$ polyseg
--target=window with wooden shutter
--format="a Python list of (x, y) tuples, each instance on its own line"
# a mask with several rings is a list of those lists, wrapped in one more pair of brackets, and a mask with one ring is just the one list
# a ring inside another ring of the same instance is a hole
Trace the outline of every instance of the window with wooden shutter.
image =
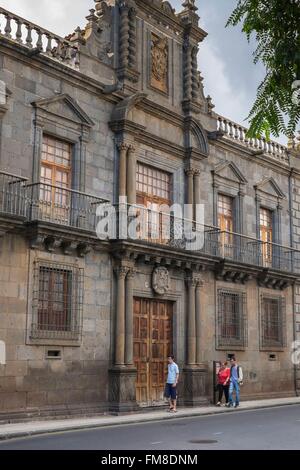
[(40, 188), (40, 205), (44, 215), (48, 215), (50, 219), (59, 221), (68, 219), (70, 208), (70, 192), (67, 190), (71, 188), (71, 153), (72, 149), (71, 144), (54, 138), (49, 136), (44, 136), (43, 139), (41, 163)]
[(233, 228), (234, 224), (233, 213), (234, 213), (233, 206), (233, 198), (225, 195), (219, 194), (218, 197), (218, 226), (221, 232), (221, 237), (220, 241), (224, 251), (224, 257), (232, 257), (233, 243)]
[(264, 208), (260, 208), (260, 238), (262, 242), (262, 254), (263, 262), (265, 266), (272, 266), (273, 251), (272, 247), (273, 235), (273, 215), (272, 211)]
[[(144, 164), (138, 163), (137, 166), (137, 178), (136, 182), (137, 196), (137, 204), (143, 206), (141, 209), (142, 219), (147, 229), (141, 231), (143, 238), (158, 243), (167, 243), (166, 235), (169, 231), (170, 221), (170, 217), (168, 214), (168, 209), (172, 204), (172, 177), (170, 173), (164, 171)], [(162, 211), (161, 206), (165, 206)]]

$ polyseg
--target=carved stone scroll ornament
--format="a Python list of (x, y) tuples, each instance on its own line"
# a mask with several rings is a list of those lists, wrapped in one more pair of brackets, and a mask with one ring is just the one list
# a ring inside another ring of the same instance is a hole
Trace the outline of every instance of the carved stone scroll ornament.
[(170, 287), (170, 275), (168, 269), (164, 267), (158, 267), (154, 269), (152, 277), (152, 285), (154, 292), (160, 295), (164, 295), (169, 291)]

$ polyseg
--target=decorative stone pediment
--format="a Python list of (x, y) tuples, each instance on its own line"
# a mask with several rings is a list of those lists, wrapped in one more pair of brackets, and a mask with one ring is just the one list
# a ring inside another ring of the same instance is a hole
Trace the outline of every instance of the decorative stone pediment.
[(110, 125), (113, 130), (116, 130), (116, 126), (118, 127), (120, 123), (124, 124), (128, 119), (128, 115), (131, 110), (139, 103), (146, 99), (147, 95), (148, 94), (139, 92), (125, 98), (116, 105), (112, 113)]
[(39, 110), (42, 118), (43, 112), (54, 115), (66, 120), (73, 121), (74, 123), (82, 125), (88, 128), (94, 127), (94, 123), (85, 112), (72, 97), (67, 94), (61, 94), (51, 98), (39, 100), (32, 103), (33, 106)]
[(174, 17), (172, 18), (176, 19), (176, 11), (168, 1), (158, 0), (146, 0), (145, 3), (147, 3), (151, 6), (156, 8), (160, 10), (170, 17)]
[(271, 178), (266, 178), (261, 181), (256, 185), (254, 186), (257, 191), (264, 193), (270, 196), (277, 197), (275, 198), (283, 199), (286, 197), (282, 190), (281, 190), (279, 186), (274, 179), (275, 178), (269, 177)]
[(240, 170), (234, 162), (227, 161), (223, 161), (216, 165), (213, 171), (213, 174), (218, 177), (226, 180), (240, 184), (246, 184), (247, 180)]
[(193, 151), (200, 154), (198, 155), (202, 157), (207, 157), (209, 153), (209, 145), (207, 135), (207, 133), (200, 123), (200, 122), (188, 116), (185, 120), (186, 145), (189, 152)]

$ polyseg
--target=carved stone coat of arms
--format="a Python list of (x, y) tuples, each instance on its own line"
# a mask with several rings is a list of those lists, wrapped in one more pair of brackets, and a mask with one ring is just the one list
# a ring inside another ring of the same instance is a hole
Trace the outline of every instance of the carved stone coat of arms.
[(152, 86), (160, 90), (160, 91), (167, 92), (168, 88), (168, 42), (167, 38), (162, 38), (152, 34), (151, 41), (151, 86)]
[(152, 285), (153, 289), (157, 294), (162, 295), (166, 294), (169, 291), (170, 287), (170, 275), (168, 269), (164, 267), (158, 267), (154, 269), (152, 277)]

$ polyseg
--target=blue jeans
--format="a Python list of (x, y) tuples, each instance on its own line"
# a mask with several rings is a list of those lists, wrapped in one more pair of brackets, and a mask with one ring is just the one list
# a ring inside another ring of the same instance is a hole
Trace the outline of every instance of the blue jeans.
[(235, 389), (236, 398), (235, 403), (237, 405), (239, 405), (240, 394), (240, 390), (239, 383), (236, 381), (232, 381), (230, 382), (229, 393), (229, 402), (231, 406), (233, 403), (233, 393)]

